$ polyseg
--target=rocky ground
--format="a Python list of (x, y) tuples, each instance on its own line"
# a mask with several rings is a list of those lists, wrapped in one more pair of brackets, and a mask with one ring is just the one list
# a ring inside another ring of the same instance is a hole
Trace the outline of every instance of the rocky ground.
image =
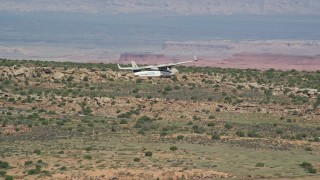
[[(280, 71), (271, 69), (266, 71), (192, 67), (177, 67), (181, 71), (176, 77), (144, 79), (134, 77), (132, 73), (118, 71), (114, 64), (91, 64), (30, 61), (14, 61), (1, 59), (0, 71), (1, 76), (0, 97), (1, 118), (0, 137), (1, 145), (0, 149), (1, 161), (9, 163), (9, 167), (0, 167), (4, 177), (12, 176), (17, 179), (43, 178), (68, 179), (77, 178), (118, 179), (184, 179), (208, 179), (225, 177), (238, 179), (295, 178), (318, 177), (320, 144), (319, 140), (320, 126), (319, 122), (320, 112), (319, 72)], [(298, 165), (304, 162), (312, 164), (306, 168)]]

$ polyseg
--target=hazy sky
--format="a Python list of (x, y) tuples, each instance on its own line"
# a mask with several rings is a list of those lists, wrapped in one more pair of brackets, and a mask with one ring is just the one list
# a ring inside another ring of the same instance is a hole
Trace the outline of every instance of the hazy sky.
[(40, 12), (44, 11), (57, 12), (75, 12), (79, 13), (102, 14), (134, 13), (149, 13), (172, 14), (186, 15), (203, 14), (207, 15), (210, 14), (226, 15), (233, 14), (256, 14), (260, 15), (271, 14), (305, 14), (320, 15), (320, 0), (0, 0), (0, 11), (23, 12)]

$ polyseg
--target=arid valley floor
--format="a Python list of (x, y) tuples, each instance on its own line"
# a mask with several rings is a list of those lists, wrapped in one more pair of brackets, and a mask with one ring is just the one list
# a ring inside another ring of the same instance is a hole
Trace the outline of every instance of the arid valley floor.
[(162, 78), (142, 79), (134, 76), (129, 72), (119, 72), (114, 64), (96, 64), (38, 61), (17, 61), (0, 59), (0, 68), (0, 179), (157, 179), (213, 179), (217, 178), (238, 179), (319, 179), (320, 163), (320, 71), (309, 72), (292, 70), (284, 71), (270, 69), (265, 71), (252, 69), (229, 69), (202, 67), (177, 67), (181, 71), (175, 78)]

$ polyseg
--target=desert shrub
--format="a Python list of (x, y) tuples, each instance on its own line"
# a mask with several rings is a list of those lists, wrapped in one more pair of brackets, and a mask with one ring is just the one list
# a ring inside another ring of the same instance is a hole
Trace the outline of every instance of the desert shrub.
[(254, 130), (250, 130), (249, 132), (248, 130), (247, 136), (250, 137), (260, 137), (260, 135)]
[(296, 134), (295, 138), (298, 140), (301, 140), (307, 137), (307, 134), (303, 133), (300, 133)]
[(33, 175), (42, 173), (41, 172), (41, 166), (37, 166), (35, 167), (37, 168), (28, 170), (28, 175)]
[(59, 121), (55, 123), (59, 126), (65, 125), (64, 124), (64, 122), (63, 121)]
[(140, 158), (134, 158), (133, 161), (136, 162), (140, 162)]
[(128, 121), (125, 119), (121, 119), (120, 124), (128, 124)]
[(298, 165), (300, 166), (310, 173), (316, 173), (316, 170), (311, 163), (307, 162), (306, 163), (305, 161), (301, 164)]
[(0, 174), (0, 176), (5, 176), (7, 172), (6, 171), (2, 171), (1, 169)]
[(236, 135), (240, 137), (244, 137), (245, 136), (245, 132), (243, 131), (238, 131), (237, 130)]
[(123, 113), (116, 116), (119, 118), (130, 118), (131, 117), (131, 113), (127, 113), (129, 112), (125, 113)]
[(164, 89), (164, 91), (172, 91), (173, 90), (171, 86), (166, 86)]
[(229, 123), (226, 123), (224, 127), (229, 130), (233, 128), (233, 125)]
[(90, 108), (91, 107), (86, 107), (88, 108), (83, 108), (82, 111), (83, 114), (86, 115), (91, 115), (92, 111), (93, 112)]
[(136, 98), (140, 98), (143, 97), (139, 94), (138, 94), (134, 97)]
[(31, 165), (33, 162), (34, 161), (25, 161), (24, 165)]
[(1, 169), (5, 169), (9, 168), (9, 163), (8, 162), (0, 161), (0, 167)]
[(154, 154), (153, 153), (149, 151), (147, 151), (146, 153), (145, 151), (145, 156), (150, 157)]
[(14, 180), (14, 177), (10, 175), (5, 175), (5, 180)]
[(8, 99), (9, 102), (15, 102), (15, 99), (11, 97), (11, 98)]
[(160, 134), (160, 136), (167, 136), (168, 134), (168, 132), (166, 131), (162, 131)]
[(184, 76), (183, 74), (182, 79), (187, 80), (188, 80), (188, 78), (185, 74)]
[(200, 120), (202, 119), (198, 116), (194, 115), (193, 118), (193, 120)]
[(65, 171), (67, 168), (64, 166), (63, 165), (60, 169), (61, 171)]
[(183, 140), (184, 138), (184, 136), (182, 135), (178, 135), (177, 138), (177, 140)]
[(277, 129), (276, 132), (278, 134), (283, 134), (284, 133), (282, 129)]
[(82, 80), (84, 81), (88, 81), (89, 80), (88, 76), (84, 76)]
[(88, 155), (90, 154), (86, 155), (82, 158), (89, 160), (92, 160), (92, 155)]
[(138, 78), (136, 79), (136, 83), (142, 83), (142, 79)]
[(151, 118), (147, 116), (143, 116), (139, 118), (134, 126), (136, 128), (143, 128), (143, 130), (148, 130), (153, 129), (155, 128)]
[(264, 163), (260, 162), (256, 164), (256, 167), (264, 167), (266, 165)]
[(175, 146), (171, 146), (170, 149), (171, 151), (175, 151), (179, 149)]
[(194, 125), (192, 128), (194, 133), (201, 134), (203, 134), (205, 132), (205, 128), (201, 127), (197, 126), (199, 125)]
[(208, 125), (210, 127), (214, 127), (216, 125), (215, 122), (208, 122), (207, 126)]
[(57, 153), (59, 154), (64, 154), (64, 151), (62, 150)]
[(74, 77), (73, 76), (69, 76), (67, 79), (68, 83), (69, 82), (73, 81)]
[(312, 148), (310, 147), (305, 147), (304, 150), (307, 151), (312, 151)]
[(84, 149), (88, 152), (93, 150), (93, 147), (91, 146), (87, 147)]
[(218, 134), (213, 134), (212, 137), (212, 139), (216, 140), (220, 139), (220, 135)]
[(132, 90), (132, 93), (138, 93), (140, 91), (138, 90), (140, 89), (136, 88)]

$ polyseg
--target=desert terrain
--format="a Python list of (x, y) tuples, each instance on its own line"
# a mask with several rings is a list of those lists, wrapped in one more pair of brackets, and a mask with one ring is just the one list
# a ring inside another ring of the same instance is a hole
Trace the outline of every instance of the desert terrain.
[(221, 179), (318, 179), (320, 168), (320, 96), (319, 71), (276, 70), (238, 69), (211, 67), (182, 66), (177, 68), (180, 72), (176, 77), (144, 79), (136, 77), (130, 72), (118, 71), (116, 64), (58, 62), (46, 61), (22, 61), (1, 59), (0, 68), (1, 79), (0, 92), (0, 157), (0, 178), (9, 179)]

